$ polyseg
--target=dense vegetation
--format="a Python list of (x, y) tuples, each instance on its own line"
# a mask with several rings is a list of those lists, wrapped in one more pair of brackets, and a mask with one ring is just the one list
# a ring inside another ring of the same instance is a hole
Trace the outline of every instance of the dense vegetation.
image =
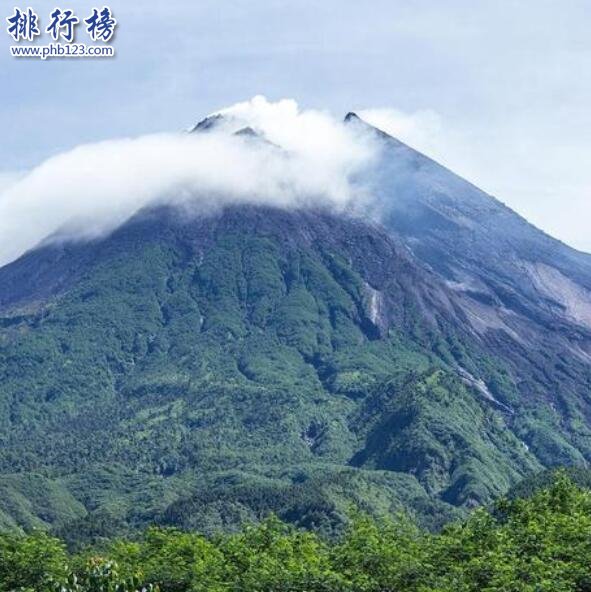
[[(432, 528), (502, 494), (525, 475), (543, 467), (519, 439), (529, 439), (524, 416), (506, 412), (458, 374), (457, 368), (486, 379), (498, 400), (516, 407), (519, 395), (507, 372), (461, 333), (431, 279), (377, 229), (351, 220), (253, 210), (185, 224), (160, 218), (136, 220), (105, 241), (39, 252), (2, 271), (0, 292), (23, 284), (21, 274), (30, 274), (28, 296), (42, 269), (65, 283), (61, 292), (0, 313), (0, 526), (7, 528), (47, 528), (67, 538), (89, 543), (102, 537), (123, 536), (148, 524), (173, 525), (207, 532), (231, 531), (274, 512), (284, 521), (327, 533), (339, 530), (352, 503), (379, 517), (406, 509)], [(565, 449), (558, 433), (549, 440), (559, 461)], [(550, 419), (535, 432), (552, 434)]]
[[(186, 217), (169, 208), (141, 213), (110, 236), (86, 243), (46, 244), (0, 270), (0, 532), (0, 591), (87, 592), (234, 590), (414, 591), (429, 592), (591, 590), (588, 556), (591, 524), (589, 495), (589, 471), (574, 468), (558, 478), (540, 469), (557, 465), (585, 466), (591, 459), (591, 326), (587, 317), (591, 259), (546, 238), (499, 203), (395, 141), (385, 140), (386, 160), (376, 181), (393, 208), (383, 226), (322, 211), (286, 211), (252, 206), (231, 207), (206, 217)], [(401, 178), (397, 162), (410, 156), (412, 175)], [(509, 491), (508, 500), (473, 512)]]
[(343, 535), (335, 540), (324, 539), (316, 534), (299, 530), (273, 518), (235, 533), (207, 538), (199, 534), (173, 529), (150, 529), (136, 540), (117, 540), (70, 555), (62, 542), (39, 531), (28, 535), (4, 535), (0, 537), (0, 591), (29, 590), (37, 592), (123, 592), (158, 589), (162, 592), (207, 591), (317, 591), (480, 592), (484, 591), (527, 592), (585, 591), (591, 589), (591, 492), (578, 487), (564, 475), (558, 475), (550, 485), (526, 499), (502, 500), (491, 510), (477, 509), (464, 522), (447, 525), (438, 535), (422, 531), (405, 517), (387, 521), (377, 521), (365, 515), (355, 515)]
[(380, 223), (318, 208), (289, 210), (244, 204), (190, 217), (185, 209), (161, 208), (139, 213), (111, 235), (87, 242), (47, 242), (0, 270), (0, 529), (15, 530), (45, 529), (78, 546), (109, 538), (132, 536), (149, 524), (199, 530), (205, 534), (238, 531), (243, 523), (261, 521), (272, 511), (284, 522), (330, 536), (341, 531), (352, 504), (375, 517), (392, 516), (404, 509), (431, 531), (506, 493), (525, 476), (556, 465), (584, 466), (591, 461), (591, 323), (590, 319), (591, 259), (544, 235), (502, 204), (434, 162), (349, 114), (346, 123), (374, 136), (380, 148), (362, 184), (381, 207)]

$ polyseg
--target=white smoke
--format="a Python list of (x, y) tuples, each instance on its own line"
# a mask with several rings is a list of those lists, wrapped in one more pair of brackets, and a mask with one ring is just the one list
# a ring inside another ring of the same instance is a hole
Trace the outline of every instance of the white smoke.
[[(324, 203), (337, 208), (346, 208), (364, 199), (363, 188), (355, 185), (353, 178), (373, 157), (371, 142), (326, 113), (315, 111), (301, 111), (293, 100), (283, 100), (273, 103), (260, 96), (221, 111), (225, 123), (205, 133), (156, 134), (130, 139), (119, 139), (84, 145), (50, 158), (26, 174), (0, 182), (0, 265), (6, 264), (50, 236), (84, 239), (100, 236), (113, 230), (144, 207), (168, 203), (190, 205), (192, 210), (203, 210), (231, 203), (257, 203), (287, 207), (295, 207)], [(232, 133), (247, 126), (260, 133), (264, 139)]]
[(25, 176), (26, 171), (0, 171), (0, 196)]

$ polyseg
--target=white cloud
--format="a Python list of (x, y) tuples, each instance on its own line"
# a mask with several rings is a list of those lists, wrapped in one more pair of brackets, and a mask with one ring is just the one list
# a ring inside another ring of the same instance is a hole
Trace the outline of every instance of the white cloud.
[(50, 235), (89, 238), (109, 232), (145, 206), (172, 202), (200, 209), (238, 202), (254, 202), (290, 207), (325, 201), (336, 207), (347, 207), (362, 197), (362, 189), (351, 182), (352, 175), (372, 157), (371, 147), (342, 124), (327, 114), (315, 111), (300, 111), (295, 102), (287, 100), (271, 103), (262, 97), (256, 97), (251, 101), (223, 110), (235, 129), (249, 125), (262, 133), (268, 141), (259, 141), (248, 136), (237, 136), (222, 128), (209, 133), (148, 135), (132, 139), (119, 139), (84, 145), (50, 158), (15, 182), (11, 181), (0, 195), (0, 265), (9, 262)]
[(26, 171), (0, 171), (0, 196), (4, 193), (11, 187), (17, 183), (26, 173)]
[[(200, 211), (230, 203), (261, 203), (291, 208), (324, 202), (336, 208), (362, 207), (367, 211), (373, 204), (360, 183), (360, 173), (375, 155), (370, 139), (325, 112), (299, 109), (293, 100), (271, 102), (260, 96), (220, 111), (226, 123), (210, 133), (156, 134), (84, 145), (50, 158), (27, 173), (0, 173), (0, 265), (9, 262), (48, 237), (90, 238), (110, 232), (143, 207), (174, 202)], [(492, 136), (481, 129), (461, 129), (431, 110), (407, 113), (392, 108), (358, 110), (362, 119), (409, 144), (515, 207), (529, 220), (567, 242), (591, 251), (587, 232), (591, 194), (584, 167), (577, 166), (577, 150), (563, 150), (551, 143), (545, 149), (553, 159), (554, 169), (548, 170), (532, 145), (516, 130), (513, 137)], [(232, 134), (246, 125), (256, 129), (267, 141)]]

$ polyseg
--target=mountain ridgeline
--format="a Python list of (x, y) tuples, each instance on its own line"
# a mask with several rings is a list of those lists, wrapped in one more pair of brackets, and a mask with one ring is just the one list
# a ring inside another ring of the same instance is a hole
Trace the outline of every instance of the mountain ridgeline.
[[(379, 222), (323, 209), (283, 209), (252, 205), (232, 206), (191, 218), (168, 206), (142, 211), (107, 237), (91, 241), (42, 244), (0, 271), (0, 528), (50, 528), (70, 539), (90, 540), (157, 523), (215, 532), (275, 513), (284, 520), (329, 533), (340, 527), (353, 506), (381, 516), (407, 510), (424, 525), (433, 528), (507, 492), (524, 477), (556, 465), (586, 465), (591, 456), (591, 258), (543, 234), (502, 204), (418, 152), (349, 114), (346, 123), (374, 136), (380, 151), (368, 174), (368, 185), (383, 207)], [(210, 119), (195, 127), (194, 133), (206, 133), (217, 121)]]

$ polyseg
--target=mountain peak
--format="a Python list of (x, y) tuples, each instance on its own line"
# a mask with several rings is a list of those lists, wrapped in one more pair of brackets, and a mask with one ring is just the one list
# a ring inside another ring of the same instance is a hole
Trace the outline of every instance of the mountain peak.
[(351, 111), (347, 113), (344, 119), (344, 122), (347, 123), (353, 120), (361, 120), (361, 118), (354, 112)]
[(230, 115), (218, 113), (206, 117), (190, 128), (189, 133), (199, 133), (215, 131), (224, 131), (231, 135), (242, 137), (246, 137), (255, 139), (266, 140), (263, 134), (245, 121)]
[[(0, 440), (0, 472), (56, 475), (100, 513), (103, 499), (122, 500), (122, 520), (136, 523), (129, 496), (140, 479), (148, 492), (141, 516), (179, 516), (174, 506), (166, 506), (174, 496), (206, 517), (190, 485), (198, 474), (206, 490), (228, 480), (216, 468), (236, 472), (236, 497), (220, 500), (218, 524), (237, 507), (254, 516), (278, 507), (261, 506), (258, 490), (263, 476), (275, 498), (296, 500), (284, 513), (303, 524), (312, 515), (331, 520), (333, 503), (299, 509), (309, 499), (303, 484), (317, 491), (319, 474), (347, 493), (359, 487), (393, 507), (407, 506), (419, 516), (452, 515), (477, 503), (487, 503), (528, 472), (553, 464), (582, 464), (591, 461), (591, 446), (577, 426), (591, 417), (588, 393), (591, 358), (591, 259), (552, 241), (506, 207), (450, 171), (350, 112), (343, 120), (355, 136), (375, 138), (376, 156), (362, 173), (363, 186), (382, 208), (379, 222), (322, 207), (266, 207), (254, 200), (193, 212), (172, 206), (142, 211), (107, 236), (88, 242), (45, 244), (0, 269)], [(226, 134), (240, 143), (267, 142), (257, 118), (226, 111), (202, 119), (190, 132)], [(112, 459), (112, 475), (97, 492), (97, 468), (106, 458)], [(7, 505), (0, 495), (0, 521)]]
[(259, 137), (261, 135), (250, 126), (247, 126), (242, 128), (235, 132), (234, 131), (234, 135), (239, 136), (255, 137)]
[(220, 113), (210, 115), (201, 120), (191, 128), (190, 127), (189, 133), (202, 132), (208, 132), (216, 128), (219, 128), (222, 124), (226, 122), (226, 118)]

